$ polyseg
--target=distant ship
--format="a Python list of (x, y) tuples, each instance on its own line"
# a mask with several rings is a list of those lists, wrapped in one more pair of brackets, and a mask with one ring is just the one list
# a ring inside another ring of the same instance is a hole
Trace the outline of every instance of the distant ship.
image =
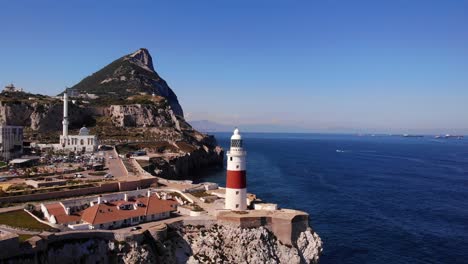
[(444, 135), (438, 135), (433, 138), (440, 139), (448, 139), (453, 138), (458, 139), (462, 139), (465, 137), (462, 135), (455, 135), (448, 134)]
[(403, 134), (403, 137), (414, 137), (421, 138), (425, 136), (422, 135), (415, 135), (407, 134)]

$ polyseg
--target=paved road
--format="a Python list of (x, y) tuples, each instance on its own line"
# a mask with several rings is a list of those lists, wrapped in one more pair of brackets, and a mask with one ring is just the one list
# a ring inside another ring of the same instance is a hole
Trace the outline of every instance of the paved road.
[(106, 167), (109, 168), (109, 173), (113, 175), (115, 177), (120, 179), (124, 179), (128, 177), (128, 175), (126, 171), (122, 162), (121, 158), (117, 156), (117, 153), (113, 150), (107, 150), (109, 151), (104, 151), (103, 150), (106, 161)]
[(11, 207), (0, 208), (0, 213), (10, 212), (11, 211), (22, 210), (24, 208), (24, 204), (20, 204), (22, 205), (19, 205)]
[(22, 234), (33, 235), (39, 234), (42, 232), (32, 231), (28, 231), (22, 230), (11, 228), (5, 227), (7, 226), (2, 226), (1, 228), (0, 226), (0, 231), (14, 233), (18, 234)]

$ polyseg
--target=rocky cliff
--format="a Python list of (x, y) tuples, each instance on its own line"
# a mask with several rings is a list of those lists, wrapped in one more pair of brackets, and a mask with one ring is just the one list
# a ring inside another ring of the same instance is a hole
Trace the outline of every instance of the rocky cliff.
[(146, 230), (142, 239), (126, 239), (125, 242), (100, 238), (78, 239), (69, 239), (65, 241), (52, 242), (40, 250), (29, 254), (24, 254), (4, 260), (4, 263), (109, 263), (162, 263), (166, 264), (187, 263), (286, 263), (290, 264), (299, 263), (318, 263), (322, 248), (322, 243), (317, 234), (310, 230), (301, 233), (294, 246), (287, 246), (280, 243), (273, 234), (265, 228), (244, 229), (218, 225), (214, 225), (208, 228), (201, 226), (188, 226), (171, 227), (164, 238), (155, 238)]
[[(4, 100), (0, 97), (0, 122), (10, 125), (16, 125), (28, 127), (35, 131), (46, 131), (61, 130), (63, 111), (63, 105), (60, 101), (51, 99), (39, 101), (33, 99), (29, 101), (21, 100), (12, 101)], [(94, 119), (91, 114), (87, 109), (72, 105), (69, 110), (70, 116), (70, 127), (80, 127), (84, 125), (89, 126), (94, 125)]]
[(160, 77), (154, 68), (152, 58), (147, 49), (142, 48), (132, 53), (118, 59), (91, 75), (85, 78), (70, 89), (73, 91), (82, 94), (92, 94), (98, 96), (98, 102), (111, 102), (124, 100), (130, 96), (137, 95), (141, 93), (152, 94), (163, 97), (167, 99), (172, 109), (176, 115), (183, 116), (183, 110), (179, 103), (176, 95), (168, 85), (165, 80)]

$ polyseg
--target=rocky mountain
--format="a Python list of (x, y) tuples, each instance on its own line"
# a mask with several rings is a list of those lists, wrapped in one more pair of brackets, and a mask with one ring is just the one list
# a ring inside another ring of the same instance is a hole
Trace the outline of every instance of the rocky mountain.
[[(156, 161), (154, 166), (148, 166), (157, 171), (163, 171), (164, 175), (183, 178), (191, 171), (213, 164), (217, 165), (223, 161), (223, 151), (217, 144), (215, 139), (197, 131), (185, 121), (182, 108), (179, 103), (176, 95), (163, 79), (155, 72), (151, 56), (147, 49), (140, 49), (133, 53), (121, 57), (90, 76), (85, 78), (68, 90), (70, 100), (69, 107), (70, 133), (76, 133), (79, 128), (86, 126), (91, 129), (91, 133), (97, 136), (101, 144), (130, 144), (134, 142), (145, 142), (139, 149), (143, 148), (148, 152), (165, 157)], [(58, 142), (62, 126), (63, 103), (60, 97), (54, 97), (18, 92), (5, 91), (0, 94), (0, 122), (4, 124), (25, 126), (25, 139), (42, 143), (54, 143)]]
[(163, 97), (167, 99), (172, 109), (176, 115), (183, 116), (183, 110), (179, 103), (176, 95), (168, 85), (165, 80), (160, 77), (154, 68), (152, 58), (147, 49), (142, 48), (134, 52), (122, 57), (109, 64), (100, 70), (85, 78), (77, 84), (70, 88), (79, 93), (85, 93), (97, 95), (100, 99), (99, 101), (105, 101), (116, 102), (127, 99), (128, 97), (144, 93), (151, 95), (154, 94)]

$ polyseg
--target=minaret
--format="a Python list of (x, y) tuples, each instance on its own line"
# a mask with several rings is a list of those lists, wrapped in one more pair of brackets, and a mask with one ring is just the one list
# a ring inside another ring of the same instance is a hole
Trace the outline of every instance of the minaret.
[(227, 152), (227, 171), (226, 188), (225, 209), (236, 210), (247, 210), (246, 195), (246, 153), (243, 149), (243, 141), (238, 129), (236, 128), (231, 138), (230, 151)]
[(66, 91), (63, 96), (64, 105), (63, 114), (63, 123), (62, 121), (63, 127), (63, 138), (65, 141), (68, 136), (68, 127), (69, 123), (68, 118), (68, 97)]

